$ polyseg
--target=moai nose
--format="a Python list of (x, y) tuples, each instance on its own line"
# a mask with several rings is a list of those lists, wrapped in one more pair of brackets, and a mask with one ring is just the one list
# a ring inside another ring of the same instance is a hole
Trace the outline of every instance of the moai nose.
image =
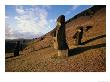
[(57, 26), (61, 26), (61, 23), (57, 21)]

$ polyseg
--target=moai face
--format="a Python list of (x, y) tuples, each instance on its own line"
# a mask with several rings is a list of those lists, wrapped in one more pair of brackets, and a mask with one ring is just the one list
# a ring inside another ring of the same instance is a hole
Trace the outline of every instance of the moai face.
[(61, 24), (65, 24), (65, 17), (66, 16), (62, 15), (58, 17), (57, 22), (57, 23), (63, 25)]
[(81, 32), (80, 28), (79, 30), (78, 28), (78, 32)]
[(61, 25), (61, 23), (57, 21), (57, 26), (60, 27)]
[(79, 26), (78, 28), (77, 26), (77, 30), (83, 30), (83, 26)]

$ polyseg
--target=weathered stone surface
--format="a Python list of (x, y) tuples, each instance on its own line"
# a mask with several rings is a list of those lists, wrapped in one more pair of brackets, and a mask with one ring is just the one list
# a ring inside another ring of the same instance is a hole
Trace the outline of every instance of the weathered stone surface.
[(73, 37), (74, 41), (74, 45), (80, 45), (81, 44), (81, 40), (83, 35), (83, 27), (81, 26), (76, 28), (78, 29), (77, 30), (74, 36)]
[[(63, 15), (59, 16), (57, 20), (57, 24), (56, 29), (53, 34), (53, 42), (54, 48), (58, 50), (58, 56), (62, 55), (63, 53), (63, 55), (67, 55), (68, 53), (67, 54), (68, 51), (68, 46), (66, 42), (65, 28), (65, 17), (66, 16)], [(65, 49), (66, 51), (64, 54)], [(61, 50), (61, 51), (60, 52), (60, 50)], [(62, 52), (62, 50), (63, 50), (63, 51)], [(66, 53), (66, 54), (65, 54), (65, 53)]]
[(57, 38), (55, 37), (53, 37), (53, 45), (54, 49), (58, 49), (58, 47)]
[(58, 56), (67, 57), (68, 57), (68, 49), (64, 50), (58, 50)]

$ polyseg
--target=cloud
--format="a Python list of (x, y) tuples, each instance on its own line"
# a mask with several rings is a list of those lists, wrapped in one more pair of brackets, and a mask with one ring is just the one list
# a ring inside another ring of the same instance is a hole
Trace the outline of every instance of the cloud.
[(8, 39), (14, 39), (16, 37), (12, 36), (13, 32), (8, 23), (5, 23), (5, 38)]
[(54, 22), (55, 24), (56, 20), (57, 19), (50, 19), (49, 22), (52, 23)]
[(51, 9), (51, 5), (42, 5), (41, 8), (48, 9), (46, 10)]
[(51, 30), (54, 29), (55, 25), (56, 27), (56, 20), (58, 19), (50, 19), (49, 22), (50, 25), (51, 23), (50, 28)]
[(24, 14), (25, 12), (23, 8), (23, 6), (16, 6), (16, 12), (19, 14)]
[(6, 25), (6, 30), (9, 31), (11, 30), (8, 28), (11, 28), (13, 29), (13, 31), (6, 33), (6, 38), (34, 38), (38, 36), (39, 34), (39, 36), (44, 34), (51, 30), (50, 28), (49, 21), (47, 18), (48, 14), (47, 8), (48, 9), (51, 7), (49, 6), (33, 6), (29, 8), (24, 8), (24, 6), (16, 6), (16, 10), (15, 8), (17, 14), (18, 15), (14, 16), (14, 21), (15, 19), (16, 25), (15, 23), (16, 26), (12, 28), (12, 27), (9, 27), (9, 24), (8, 27)]
[(80, 6), (78, 5), (73, 5), (69, 10), (65, 12), (65, 15), (68, 15), (69, 14), (75, 10)]
[(9, 24), (6, 23), (5, 28), (5, 39), (16, 39), (23, 38), (30, 39), (34, 38), (39, 37), (43, 34), (41, 33), (37, 34), (37, 35), (31, 32), (21, 32), (13, 30), (9, 25)]
[(17, 23), (18, 30), (22, 32), (33, 32), (35, 34), (39, 33), (40, 31), (44, 32), (42, 31), (46, 32), (43, 30), (47, 30), (48, 28), (48, 23), (47, 16), (48, 12), (44, 9), (41, 9), (38, 7), (34, 8), (32, 8), (29, 10), (30, 9), (26, 10), (23, 11), (27, 13), (14, 17), (16, 18), (15, 19)]
[(9, 16), (5, 16), (5, 19), (9, 19)]
[(72, 8), (72, 10), (74, 10), (78, 8), (80, 6), (78, 5), (73, 5)]

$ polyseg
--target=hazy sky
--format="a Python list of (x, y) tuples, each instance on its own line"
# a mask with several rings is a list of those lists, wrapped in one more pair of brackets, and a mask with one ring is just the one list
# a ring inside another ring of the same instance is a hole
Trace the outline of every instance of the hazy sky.
[(38, 36), (46, 33), (50, 31), (54, 28), (55, 28), (56, 22), (56, 20), (58, 16), (63, 14), (64, 16), (65, 14), (66, 20), (67, 20), (77, 14), (84, 10), (85, 10), (91, 7), (91, 5), (53, 5), (55, 6), (48, 5), (50, 6), (46, 5), (36, 5), (38, 6), (34, 5), (6, 5), (5, 8), (5, 21), (6, 19), (5, 26), (5, 38), (8, 39), (26, 38), (34, 38)]

